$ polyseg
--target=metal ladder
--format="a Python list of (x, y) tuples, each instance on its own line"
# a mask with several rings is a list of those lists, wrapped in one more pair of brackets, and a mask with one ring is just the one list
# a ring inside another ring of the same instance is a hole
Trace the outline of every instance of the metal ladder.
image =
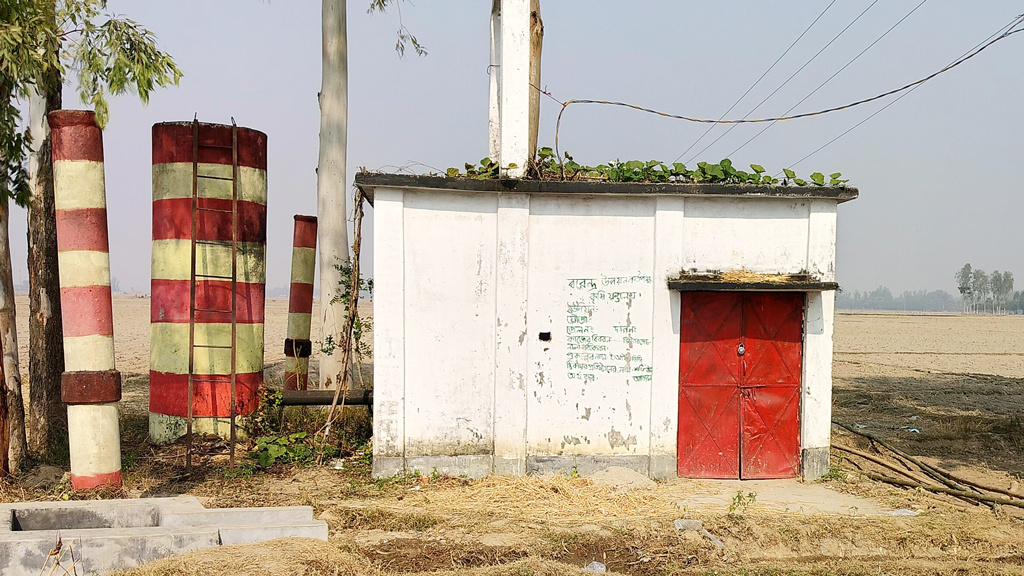
[[(233, 117), (231, 126), (232, 140), (231, 145), (199, 144), (199, 123), (197, 117), (193, 119), (192, 134), (193, 138), (192, 203), (191, 253), (188, 375), (186, 469), (189, 475), (192, 471), (193, 435), (193, 409), (195, 382), (219, 383), (224, 381), (211, 375), (207, 377), (197, 377), (195, 373), (195, 349), (218, 350), (230, 350), (231, 365), (230, 380), (230, 432), (229, 465), (234, 466), (236, 435), (237, 362), (236, 354), (237, 334), (237, 264), (238, 242), (238, 145), (237, 126)], [(231, 324), (231, 345), (195, 344), (196, 314), (200, 312), (214, 314), (230, 314)], [(197, 258), (197, 249), (199, 245), (222, 246), (231, 246), (231, 276), (198, 274), (196, 270)], [(229, 310), (196, 307), (196, 283), (203, 280), (231, 280), (231, 306)], [(230, 213), (232, 218), (230, 241), (197, 239), (199, 212)], [(201, 207), (199, 201), (208, 197), (199, 196), (199, 179), (227, 181), (232, 182), (232, 201), (230, 210)], [(199, 148), (231, 149), (232, 155), (232, 177), (199, 174)]]

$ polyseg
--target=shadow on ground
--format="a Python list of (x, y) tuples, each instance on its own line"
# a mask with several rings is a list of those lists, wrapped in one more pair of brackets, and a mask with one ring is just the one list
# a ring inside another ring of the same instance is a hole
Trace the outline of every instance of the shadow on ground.
[(916, 376), (902, 377), (875, 375), (837, 377), (834, 382), (833, 419), (844, 424), (864, 426), (864, 431), (878, 435), (913, 454), (936, 459), (941, 467), (952, 468), (966, 465), (987, 467), (1014, 475), (1024, 475), (1024, 380), (984, 374), (922, 373)]

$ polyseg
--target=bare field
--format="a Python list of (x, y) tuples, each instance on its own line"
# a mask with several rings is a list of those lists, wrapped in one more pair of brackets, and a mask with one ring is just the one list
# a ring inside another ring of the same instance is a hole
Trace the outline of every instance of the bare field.
[[(115, 344), (115, 362), (118, 370), (127, 375), (148, 375), (149, 366), (150, 316), (150, 299), (115, 295), (113, 301)], [(268, 365), (284, 361), (284, 342), (287, 324), (288, 298), (268, 298), (266, 302), (265, 333), (265, 361)], [(28, 318), (29, 304), (27, 295), (19, 293), (15, 299), (18, 317), (18, 328), (20, 359), (22, 367), (27, 366), (28, 341)], [(315, 342), (320, 340), (318, 323), (314, 321), (311, 339)], [(314, 358), (320, 355), (315, 346)], [(318, 307), (314, 301), (314, 317)]]
[(1024, 476), (1024, 316), (964, 316), (839, 314), (836, 321), (835, 341), (833, 419), (885, 437), (908, 451), (949, 468), (986, 476), (1005, 484), (1010, 481), (1009, 475)]
[[(132, 576), (218, 576), (227, 574), (394, 576), (401, 574), (516, 576), (577, 573), (592, 560), (607, 564), (609, 572), (642, 576), (677, 574), (766, 575), (983, 575), (1024, 574), (1024, 510), (971, 506), (950, 497), (899, 488), (868, 479), (862, 472), (886, 471), (833, 449), (834, 470), (822, 481), (715, 482), (681, 479), (623, 493), (578, 477), (493, 478), (475, 481), (434, 475), (375, 481), (369, 477), (370, 456), (362, 449), (344, 457), (341, 471), (334, 466), (277, 466), (263, 472), (249, 464), (231, 471), (224, 455), (202, 455), (193, 476), (184, 475), (181, 445), (153, 446), (145, 442), (149, 300), (118, 297), (114, 300), (117, 365), (128, 378), (124, 411), (125, 486), (116, 497), (194, 494), (210, 506), (310, 505), (330, 525), (330, 542), (283, 541), (199, 552), (129, 571)], [(1024, 318), (841, 314), (836, 319), (833, 419), (885, 439), (909, 453), (975, 481), (1018, 491), (1024, 464)], [(267, 300), (266, 339), (267, 382), (279, 380), (287, 301)], [(40, 490), (17, 480), (0, 484), (0, 500), (96, 497), (68, 492), (66, 484)], [(677, 518), (699, 519), (725, 546), (720, 548), (696, 532), (677, 531), (671, 522)], [(834, 444), (872, 452), (869, 442), (834, 427)], [(223, 450), (223, 444), (207, 440), (201, 453)], [(891, 516), (893, 509), (911, 509), (913, 516)], [(27, 329), (21, 325), (22, 353), (27, 349)], [(19, 297), (17, 305), (23, 317), (28, 302)]]

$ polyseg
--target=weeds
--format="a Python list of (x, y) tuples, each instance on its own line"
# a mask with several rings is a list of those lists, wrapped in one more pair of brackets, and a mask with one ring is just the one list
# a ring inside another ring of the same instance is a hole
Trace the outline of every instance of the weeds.
[(728, 508), (728, 512), (730, 516), (735, 515), (737, 511), (741, 514), (745, 512), (748, 507), (756, 502), (756, 492), (748, 492), (745, 496), (742, 490), (738, 490), (736, 494), (733, 497)]
[[(821, 172), (812, 173), (808, 180), (797, 177), (796, 173), (788, 168), (783, 170), (784, 178), (780, 180), (768, 174), (761, 165), (751, 163), (749, 172), (735, 168), (731, 160), (724, 159), (717, 163), (699, 162), (693, 170), (678, 162), (669, 165), (657, 160), (644, 161), (634, 160), (623, 161), (617, 160), (595, 166), (579, 165), (567, 151), (562, 159), (558, 158), (552, 148), (545, 147), (538, 150), (536, 159), (530, 162), (528, 176), (533, 179), (550, 180), (604, 180), (612, 182), (645, 182), (650, 183), (669, 182), (742, 184), (755, 185), (786, 185), (792, 183), (798, 186), (845, 186), (848, 181), (838, 171), (827, 177)], [(465, 163), (465, 173), (456, 168), (448, 168), (445, 175), (450, 178), (465, 177), (476, 179), (496, 179), (501, 177), (501, 169), (491, 158), (483, 158), (478, 166), (471, 163)]]

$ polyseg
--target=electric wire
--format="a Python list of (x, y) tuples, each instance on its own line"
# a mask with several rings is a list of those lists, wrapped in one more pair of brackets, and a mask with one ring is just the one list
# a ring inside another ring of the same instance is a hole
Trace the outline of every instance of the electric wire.
[[(781, 61), (814, 26), (835, 3), (838, 0), (832, 0), (825, 8), (789, 46), (733, 104), (721, 115), (720, 120), (725, 118)], [(672, 162), (676, 162), (685, 155), (710, 133), (715, 128), (716, 124), (711, 124), (704, 133), (699, 136), (696, 140)]]
[[(881, 35), (842, 67), (786, 111), (783, 115), (790, 113), (808, 99), (855, 62), (869, 50), (884, 38), (925, 4), (929, 0), (922, 0), (914, 8), (889, 28)], [(726, 156), (731, 157), (748, 145), (777, 123), (773, 121)]]
[(1024, 21), (1023, 14), (1009, 26), (1010, 30), (996, 36), (939, 70), (927, 76), (886, 92), (842, 105), (815, 111), (786, 116), (763, 118), (746, 118), (725, 120), (703, 119), (668, 113), (628, 103), (616, 101), (582, 99), (558, 100), (549, 92), (534, 86), (533, 87), (562, 106), (556, 121), (554, 141), (557, 154), (561, 120), (566, 109), (573, 104), (592, 104), (607, 105), (627, 108), (664, 117), (699, 123), (731, 124), (762, 123), (811, 117), (848, 109), (888, 97), (909, 90), (953, 69), (972, 59), (996, 43), (1016, 33), (1024, 30), (1012, 30), (1012, 28)]
[[(858, 122), (854, 125), (803, 157), (797, 161), (789, 165), (791, 169), (813, 156), (862, 125), (916, 90), (922, 84), (918, 84), (884, 106)], [(994, 38), (1001, 39), (1023, 31), (1024, 29), (1013, 30), (1011, 29), (1024, 21), (1024, 14), (1015, 19), (962, 55), (955, 62), (962, 59), (980, 46), (984, 45)], [(783, 173), (781, 171), (774, 176), (777, 177)]]
[[(869, 5), (855, 18), (834, 37), (795, 72), (773, 91), (756, 105), (746, 116), (753, 114), (757, 110), (784, 87), (809, 65), (817, 59), (817, 57), (836, 41), (871, 9), (877, 4), (878, 0), (875, 0)], [(726, 131), (687, 160), (686, 163), (691, 162), (702, 154), (732, 131), (736, 126), (729, 127)]]

